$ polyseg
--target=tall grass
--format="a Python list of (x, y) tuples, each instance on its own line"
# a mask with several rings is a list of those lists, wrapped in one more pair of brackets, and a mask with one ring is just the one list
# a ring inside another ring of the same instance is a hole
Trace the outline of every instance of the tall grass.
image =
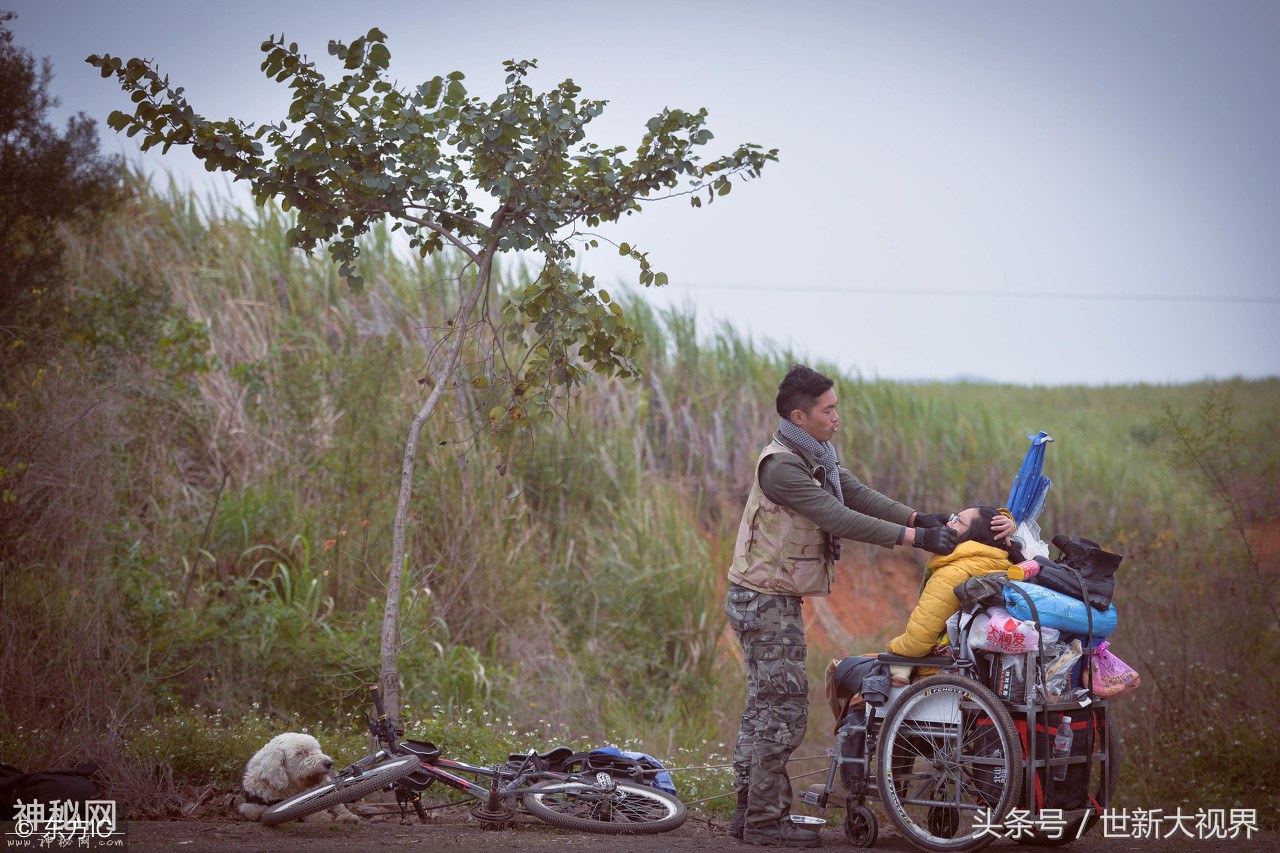
[[(373, 679), (403, 438), (457, 287), (459, 266), (448, 258), (404, 259), (380, 230), (363, 250), (371, 270), (363, 295), (348, 294), (330, 263), (288, 249), (289, 217), (273, 209), (244, 212), (137, 184), (132, 202), (96, 234), (71, 239), (68, 280), (81, 313), (67, 319), (66, 345), (44, 361), (16, 362), (4, 376), (0, 466), (13, 500), (0, 505), (2, 628), (0, 730), (29, 734), (0, 739), (0, 757), (21, 764), (52, 764), (96, 744), (130, 767), (129, 734), (177, 704), (221, 709), (216, 725), (244, 716), (260, 734), (263, 710), (282, 725), (297, 711), (339, 721), (362, 701), (361, 685)], [(405, 574), (403, 696), (410, 707), (439, 708), (442, 718), (483, 711), (523, 728), (549, 725), (590, 742), (625, 742), (652, 752), (723, 761), (740, 711), (741, 680), (725, 637), (719, 594), (756, 454), (775, 426), (772, 397), (791, 354), (745, 340), (729, 327), (703, 331), (687, 313), (655, 310), (633, 296), (624, 305), (648, 343), (643, 380), (596, 382), (521, 446), (503, 455), (484, 442), (479, 391), (461, 382), (422, 442)], [(1211, 789), (1161, 775), (1161, 743), (1139, 720), (1211, 720), (1197, 774), (1225, 780), (1213, 797), (1254, 806), (1257, 790), (1229, 772), (1256, 740), (1280, 734), (1272, 680), (1275, 630), (1243, 584), (1241, 556), (1222, 549), (1224, 515), (1192, 473), (1176, 468), (1157, 418), (1163, 406), (1189, 412), (1204, 398), (1205, 387), (1044, 388), (963, 384), (900, 384), (840, 376), (842, 459), (869, 485), (928, 512), (1003, 501), (1032, 431), (1053, 433), (1046, 469), (1055, 482), (1041, 524), (1046, 533), (1084, 534), (1127, 554), (1116, 601), (1123, 617), (1115, 649), (1144, 671), (1144, 688), (1118, 708), (1131, 749), (1124, 796), (1145, 807), (1191, 799)], [(1239, 383), (1239, 419), (1250, 442), (1266, 447), (1280, 402), (1280, 381)], [(1192, 687), (1210, 683), (1230, 701), (1217, 707)], [(1253, 633), (1250, 643), (1220, 629), (1224, 620)], [(462, 370), (483, 370), (480, 352), (470, 352)], [(1242, 733), (1230, 712), (1242, 709), (1253, 727)], [(502, 272), (505, 287), (523, 275), (514, 267)], [(884, 613), (887, 630), (906, 613)]]

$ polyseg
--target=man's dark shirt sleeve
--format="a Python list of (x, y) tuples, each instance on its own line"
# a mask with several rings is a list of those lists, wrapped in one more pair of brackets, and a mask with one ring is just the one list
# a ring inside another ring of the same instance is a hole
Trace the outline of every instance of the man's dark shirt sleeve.
[(844, 505), (828, 492), (815, 483), (799, 457), (791, 454), (773, 454), (762, 462), (759, 474), (761, 489), (770, 500), (790, 507), (815, 523), (824, 530), (841, 538), (892, 547), (898, 542), (902, 527), (908, 523), (912, 509), (868, 487), (841, 466), (840, 471)]

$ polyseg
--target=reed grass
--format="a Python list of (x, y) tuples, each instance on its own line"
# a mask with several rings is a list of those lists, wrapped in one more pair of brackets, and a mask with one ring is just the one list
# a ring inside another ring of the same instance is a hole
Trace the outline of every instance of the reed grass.
[[(85, 314), (70, 317), (55, 367), (19, 363), (4, 376), (0, 463), (15, 500), (0, 506), (3, 628), (0, 682), (40, 686), (0, 697), (0, 730), (55, 719), (30, 762), (54, 763), (80, 743), (158, 718), (171, 701), (252, 716), (256, 707), (342, 716), (362, 701), (361, 683), (373, 680), (403, 437), (458, 287), (459, 264), (444, 255), (425, 261), (400, 255), (389, 232), (377, 229), (362, 251), (370, 272), (363, 295), (348, 293), (329, 262), (288, 249), (289, 216), (271, 208), (242, 211), (134, 181), (132, 201), (98, 233), (70, 238), (68, 284)], [(595, 742), (629, 742), (657, 755), (696, 752), (723, 760), (741, 709), (741, 679), (726, 646), (720, 591), (757, 450), (774, 429), (773, 394), (793, 356), (722, 327), (705, 334), (686, 311), (653, 309), (639, 295), (623, 293), (622, 304), (646, 340), (645, 377), (634, 383), (598, 380), (516, 448), (500, 452), (485, 442), (482, 391), (460, 382), (422, 442), (405, 574), (404, 698), (410, 706), (500, 713), (517, 727), (553, 724)], [(1054, 434), (1045, 468), (1055, 482), (1040, 523), (1045, 532), (1085, 535), (1127, 554), (1117, 598), (1123, 616), (1115, 647), (1150, 679), (1119, 711), (1136, 771), (1121, 787), (1146, 808), (1196, 794), (1183, 779), (1161, 779), (1161, 743), (1140, 722), (1202, 713), (1227, 730), (1230, 715), (1194, 695), (1196, 682), (1230, 670), (1230, 707), (1248, 710), (1261, 736), (1280, 734), (1274, 703), (1275, 628), (1262, 614), (1242, 556), (1222, 547), (1225, 516), (1192, 473), (1176, 467), (1158, 420), (1163, 407), (1191, 412), (1209, 385), (1071, 388), (889, 382), (839, 375), (842, 459), (868, 484), (926, 512), (1004, 501), (1031, 432)], [(1280, 401), (1280, 381), (1236, 382), (1239, 423), (1262, 471)], [(1215, 752), (1196, 772), (1219, 773), (1248, 750)], [(1235, 781), (1214, 795), (1246, 802), (1255, 792)], [(483, 352), (464, 355), (463, 379), (484, 370)], [(522, 281), (516, 265), (498, 271), (504, 287)], [(66, 649), (96, 649), (93, 665)]]

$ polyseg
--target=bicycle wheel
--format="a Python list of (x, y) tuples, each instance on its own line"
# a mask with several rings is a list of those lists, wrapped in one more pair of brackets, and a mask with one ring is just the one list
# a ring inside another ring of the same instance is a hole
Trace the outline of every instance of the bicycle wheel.
[(263, 824), (270, 826), (306, 816), (341, 803), (349, 802), (363, 797), (376, 790), (389, 786), (417, 769), (419, 762), (418, 756), (402, 756), (375, 765), (356, 776), (348, 776), (349, 768), (335, 779), (285, 799), (266, 810), (260, 819)]
[(882, 801), (894, 825), (914, 846), (932, 853), (959, 853), (978, 850), (994, 840), (1008, 811), (1015, 805), (1023, 782), (1022, 746), (1013, 722), (1001, 701), (983, 685), (965, 677), (943, 674), (926, 678), (905, 689), (886, 711), (879, 736), (876, 772)]
[(614, 781), (604, 773), (605, 780), (593, 782), (581, 780), (543, 782), (533, 786), (523, 796), (523, 805), (533, 815), (553, 825), (570, 830), (608, 834), (653, 834), (675, 829), (684, 823), (688, 815), (685, 805), (677, 798), (655, 788)]
[(1105, 739), (1107, 758), (1107, 778), (1104, 778), (1104, 769), (1102, 759), (1098, 758), (1100, 737), (1095, 739), (1088, 786), (1091, 810), (1082, 816), (1067, 823), (1055, 838), (1052, 833), (1037, 831), (1018, 840), (1020, 844), (1045, 847), (1057, 847), (1072, 843), (1091, 830), (1098, 821), (1098, 813), (1092, 810), (1093, 804), (1102, 809), (1108, 808), (1114, 797), (1118, 781), (1121, 749), (1118, 728), (1109, 718), (1105, 727)]

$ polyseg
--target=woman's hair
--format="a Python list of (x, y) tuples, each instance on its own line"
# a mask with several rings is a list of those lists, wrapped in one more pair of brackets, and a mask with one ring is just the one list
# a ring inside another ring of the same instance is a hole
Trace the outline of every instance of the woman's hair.
[(976, 505), (972, 508), (979, 510), (979, 516), (974, 519), (965, 533), (958, 537), (959, 541), (973, 540), (1008, 552), (1010, 561), (1015, 563), (1023, 561), (1023, 555), (1017, 543), (1011, 542), (1007, 545), (996, 540), (991, 527), (991, 523), (1000, 512), (994, 507), (985, 505)]

